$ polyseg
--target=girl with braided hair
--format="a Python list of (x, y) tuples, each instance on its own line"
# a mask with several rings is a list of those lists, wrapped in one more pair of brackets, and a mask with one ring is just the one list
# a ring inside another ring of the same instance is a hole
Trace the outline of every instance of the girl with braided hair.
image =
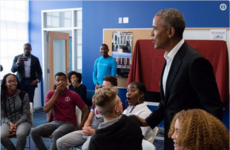
[[(20, 86), (19, 82), (17, 78), (14, 74), (9, 73), (4, 76), (2, 81), (1, 90), (1, 115), (2, 125), (0, 126), (1, 134), (1, 142), (4, 147), (9, 150), (22, 150), (25, 148), (26, 142), (26, 137), (31, 128), (30, 109), (29, 98), (28, 94), (20, 90)], [(16, 148), (14, 145), (11, 141), (9, 137), (13, 135), (16, 135), (17, 139)]]

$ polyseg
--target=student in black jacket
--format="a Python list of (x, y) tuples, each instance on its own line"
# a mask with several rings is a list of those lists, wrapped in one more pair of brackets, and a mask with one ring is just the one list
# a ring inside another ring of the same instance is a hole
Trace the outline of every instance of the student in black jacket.
[(93, 97), (93, 102), (96, 106), (99, 112), (103, 117), (104, 118), (104, 122), (99, 124), (98, 131), (97, 129), (95, 133), (91, 138), (89, 146), (89, 150), (142, 150), (142, 145), (141, 147), (143, 137), (142, 135), (141, 128), (140, 130), (138, 119), (134, 116), (132, 116), (128, 117), (124, 115), (121, 115), (123, 110), (122, 105), (121, 99), (117, 96), (117, 92), (116, 88), (112, 87), (103, 87), (105, 88), (98, 89)]

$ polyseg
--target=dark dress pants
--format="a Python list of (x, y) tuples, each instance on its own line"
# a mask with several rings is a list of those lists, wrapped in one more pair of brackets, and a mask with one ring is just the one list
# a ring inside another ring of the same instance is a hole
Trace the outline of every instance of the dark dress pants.
[(33, 85), (31, 85), (32, 81), (31, 79), (25, 79), (21, 85), (23, 92), (24, 90), (27, 94), (28, 92), (30, 102), (35, 103), (33, 101), (35, 88), (37, 88)]

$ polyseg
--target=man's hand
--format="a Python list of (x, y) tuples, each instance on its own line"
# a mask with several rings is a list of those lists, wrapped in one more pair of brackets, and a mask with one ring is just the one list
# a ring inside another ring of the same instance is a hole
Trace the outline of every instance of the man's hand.
[(36, 80), (38, 79), (36, 79), (32, 81), (31, 85), (37, 86), (38, 81)]
[(140, 126), (145, 126), (143, 127), (149, 126), (145, 119), (140, 118), (140, 117), (135, 115), (138, 119), (140, 123)]
[(79, 126), (75, 129), (78, 130), (82, 130), (80, 126)]
[(16, 63), (18, 64), (23, 61), (24, 61), (24, 57), (23, 56), (19, 56)]
[(63, 84), (58, 84), (60, 85), (57, 85), (55, 94), (56, 92), (59, 96), (66, 88)]
[(101, 88), (102, 86), (98, 84), (96, 84), (95, 87), (97, 89)]
[(92, 136), (95, 132), (94, 128), (93, 130), (90, 126), (86, 127), (83, 127), (83, 131), (82, 132), (84, 136)]

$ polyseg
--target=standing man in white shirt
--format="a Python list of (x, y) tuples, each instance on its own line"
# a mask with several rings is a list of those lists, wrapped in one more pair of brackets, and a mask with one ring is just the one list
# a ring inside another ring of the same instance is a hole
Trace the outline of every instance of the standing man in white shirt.
[(29, 43), (25, 43), (23, 47), (24, 47), (24, 53), (15, 57), (13, 61), (13, 64), (11, 70), (13, 73), (17, 72), (17, 76), (21, 85), (22, 90), (28, 93), (29, 95), (30, 102), (33, 102), (35, 88), (36, 88), (38, 83), (40, 82), (42, 74), (42, 72), (39, 60), (38, 58), (31, 54), (32, 48), (30, 44)]
[(151, 34), (155, 49), (161, 49), (165, 50), (164, 56), (166, 60), (162, 73), (160, 84), (161, 92), (161, 100), (158, 107), (150, 116), (145, 119), (139, 118), (140, 122), (142, 126), (149, 126), (153, 128), (159, 124), (164, 119), (164, 139), (164, 150), (174, 150), (173, 141), (168, 137), (168, 133), (171, 121), (176, 113), (183, 110), (198, 108), (202, 109), (210, 113), (216, 117), (221, 120), (223, 113), (223, 107), (221, 102), (218, 89), (213, 70), (211, 63), (200, 54), (197, 50), (190, 46), (185, 42), (183, 38), (183, 34), (185, 27), (185, 21), (182, 13), (175, 9), (165, 9), (158, 12), (155, 16), (153, 20), (153, 27)]

